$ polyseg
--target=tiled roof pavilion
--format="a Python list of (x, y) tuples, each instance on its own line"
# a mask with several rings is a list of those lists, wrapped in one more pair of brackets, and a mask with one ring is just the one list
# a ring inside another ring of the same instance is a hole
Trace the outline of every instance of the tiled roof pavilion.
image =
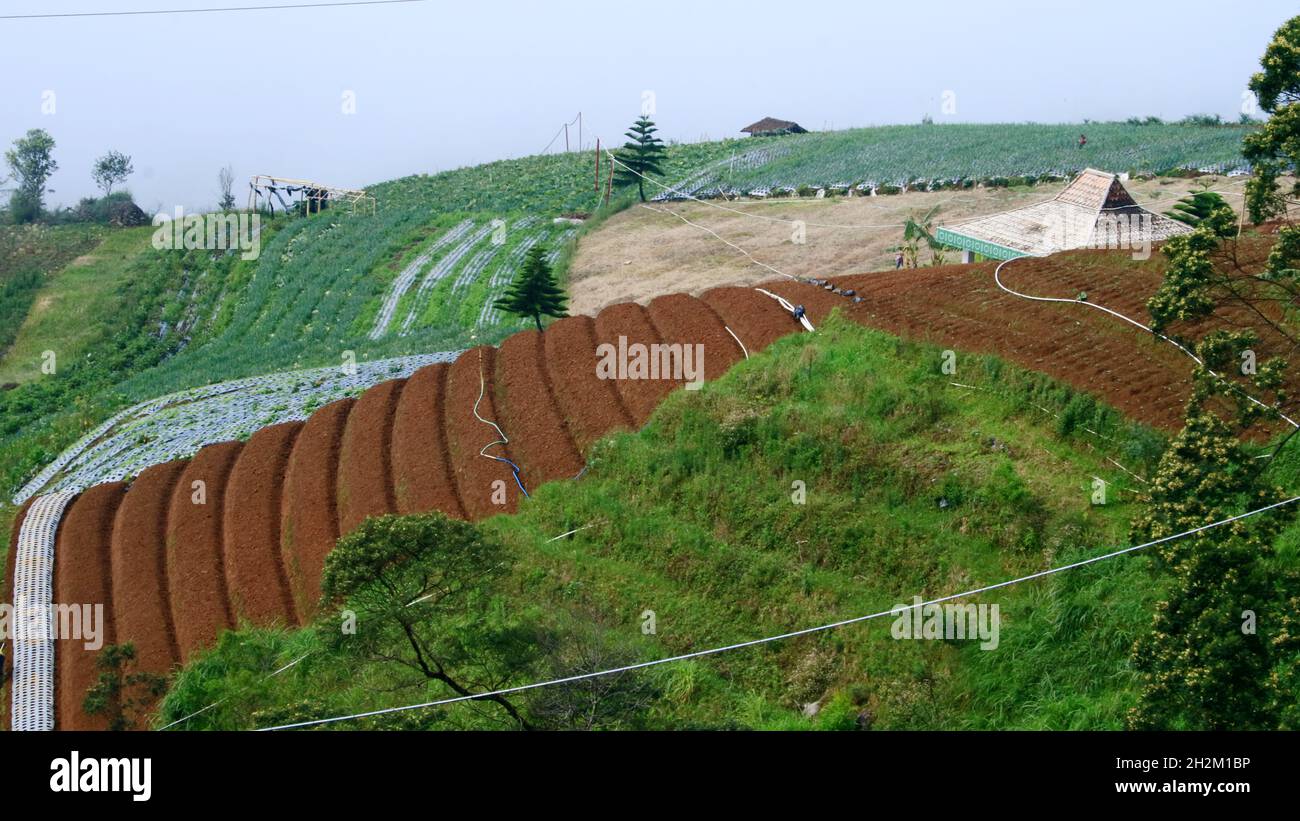
[(1081, 172), (1067, 187), (1051, 200), (938, 229), (936, 238), (944, 244), (995, 259), (1009, 259), (1021, 256), (1043, 256), (1063, 250), (1088, 247), (1133, 247), (1191, 231), (1190, 227), (1176, 220), (1144, 209), (1136, 203), (1115, 174), (1088, 168)]

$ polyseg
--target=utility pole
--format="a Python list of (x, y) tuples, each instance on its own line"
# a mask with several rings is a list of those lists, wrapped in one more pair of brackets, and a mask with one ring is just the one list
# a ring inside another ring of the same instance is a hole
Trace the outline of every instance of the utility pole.
[(607, 164), (608, 171), (607, 172), (607, 179), (605, 195), (605, 205), (608, 206), (612, 188), (613, 160), (611, 159)]
[(568, 122), (564, 126), (565, 139), (566, 143), (566, 153), (569, 153), (570, 149), (569, 140), (569, 135)]

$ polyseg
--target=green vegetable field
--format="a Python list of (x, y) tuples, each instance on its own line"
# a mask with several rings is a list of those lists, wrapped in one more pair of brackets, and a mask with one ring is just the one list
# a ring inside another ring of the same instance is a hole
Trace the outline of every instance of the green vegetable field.
[[(698, 197), (721, 193), (761, 193), (801, 187), (899, 186), (919, 182), (940, 184), (1015, 178), (1064, 177), (1090, 166), (1112, 172), (1163, 174), (1187, 169), (1230, 173), (1244, 166), (1239, 148), (1246, 129), (1238, 126), (1142, 125), (1122, 123), (1084, 124), (991, 124), (901, 125), (755, 139), (741, 145), (721, 159), (675, 180), (674, 187)], [(1080, 133), (1088, 137), (1085, 147), (1077, 146)]]

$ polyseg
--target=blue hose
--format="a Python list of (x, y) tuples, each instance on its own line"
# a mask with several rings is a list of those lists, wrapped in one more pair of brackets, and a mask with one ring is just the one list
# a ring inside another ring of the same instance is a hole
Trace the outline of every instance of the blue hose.
[(531, 498), (530, 495), (524, 487), (520, 478), (520, 468), (510, 460), (505, 458), (488, 455), (488, 457), (497, 461), (507, 464), (511, 467), (514, 478), (520, 490), (524, 493), (525, 497)]

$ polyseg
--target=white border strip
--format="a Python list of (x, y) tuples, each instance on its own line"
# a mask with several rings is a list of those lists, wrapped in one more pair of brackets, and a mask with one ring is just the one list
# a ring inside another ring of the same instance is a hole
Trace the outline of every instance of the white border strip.
[(10, 718), (11, 728), (16, 731), (54, 730), (54, 680), (55, 654), (49, 619), (53, 602), (53, 575), (56, 532), (66, 506), (78, 494), (73, 491), (61, 491), (35, 499), (21, 524), (16, 551), (13, 588), (13, 670)]

